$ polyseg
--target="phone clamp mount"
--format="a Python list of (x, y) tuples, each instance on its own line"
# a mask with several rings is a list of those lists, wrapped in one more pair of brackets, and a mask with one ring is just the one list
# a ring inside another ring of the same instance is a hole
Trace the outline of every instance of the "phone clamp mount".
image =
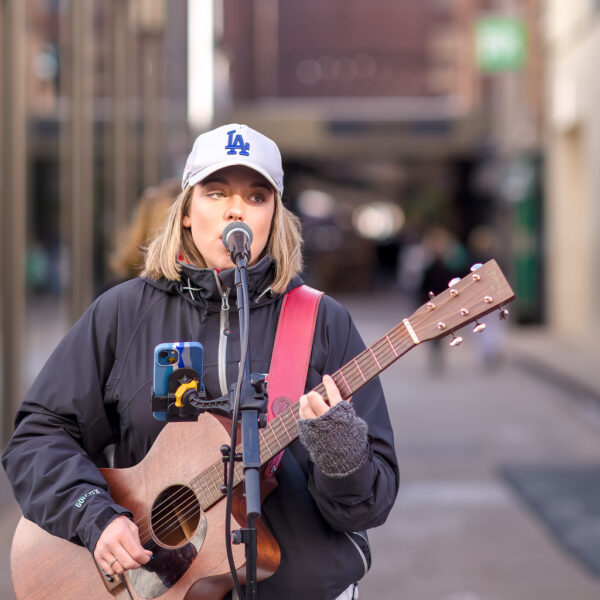
[[(183, 367), (174, 370), (168, 377), (168, 396), (151, 395), (151, 409), (155, 419), (170, 422), (185, 422), (196, 421), (201, 413), (208, 412), (231, 418), (233, 413), (233, 408), (235, 387), (234, 385), (227, 395), (212, 400), (206, 398), (206, 391), (202, 382), (202, 378), (196, 370), (187, 367)], [(266, 426), (266, 416), (264, 412), (266, 407), (266, 375), (253, 373), (250, 380), (251, 388), (246, 391), (247, 404), (263, 412), (259, 415), (260, 427)]]
[(165, 421), (185, 422), (196, 421), (199, 415), (206, 410), (222, 411), (226, 414), (228, 401), (220, 399), (214, 401), (206, 399), (206, 392), (200, 374), (192, 368), (183, 367), (174, 370), (168, 377), (167, 396), (152, 394), (151, 399), (151, 409), (155, 419)]

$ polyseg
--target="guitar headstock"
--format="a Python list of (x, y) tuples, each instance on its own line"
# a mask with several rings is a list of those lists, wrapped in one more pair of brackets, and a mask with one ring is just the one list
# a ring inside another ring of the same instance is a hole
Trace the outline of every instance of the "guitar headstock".
[(501, 309), (501, 318), (508, 313), (501, 307), (514, 299), (515, 295), (495, 260), (491, 260), (482, 265), (474, 265), (471, 272), (461, 279), (457, 278), (451, 281), (448, 289), (433, 297), (425, 304), (415, 311), (409, 320), (416, 336), (420, 342), (440, 338), (451, 333), (467, 324), (476, 320), (496, 309)]

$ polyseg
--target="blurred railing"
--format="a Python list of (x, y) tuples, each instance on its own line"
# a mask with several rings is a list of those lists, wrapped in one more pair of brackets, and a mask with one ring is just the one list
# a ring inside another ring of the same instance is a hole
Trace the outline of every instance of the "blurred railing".
[(19, 0), (0, 1), (0, 137), (2, 141), (0, 149), (1, 257), (0, 261), (2, 350), (0, 366), (2, 377), (2, 431), (5, 440), (12, 428), (12, 419), (16, 405), (21, 395), (21, 365), (25, 294), (24, 260), (25, 250), (25, 221), (27, 196), (26, 139), (26, 80), (22, 75), (26, 67), (25, 25), (26, 3)]
[(185, 90), (172, 85), (165, 57), (165, 37), (168, 26), (182, 56), (185, 52), (185, 42), (181, 45), (180, 23), (185, 21), (186, 2), (173, 2), (167, 15), (165, 0), (108, 0), (100, 4), (91, 0), (64, 0), (48, 3), (0, 0), (0, 208), (2, 251), (0, 258), (2, 359), (0, 369), (2, 384), (2, 441), (6, 440), (12, 429), (13, 416), (27, 384), (24, 340), (27, 315), (27, 270), (32, 264), (32, 249), (39, 252), (42, 262), (54, 261), (42, 293), (54, 295), (68, 322), (74, 322), (91, 303), (105, 277), (107, 254), (118, 230), (128, 222), (142, 189), (160, 182), (167, 174), (165, 130), (186, 137), (186, 111), (169, 105), (170, 98), (185, 98)]

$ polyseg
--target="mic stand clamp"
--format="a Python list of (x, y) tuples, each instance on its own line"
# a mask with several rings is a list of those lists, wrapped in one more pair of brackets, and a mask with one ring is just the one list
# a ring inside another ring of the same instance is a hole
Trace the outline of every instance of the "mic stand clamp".
[[(266, 407), (267, 403), (266, 384), (266, 374), (252, 374), (250, 383), (253, 389), (253, 397), (251, 401), (247, 401), (248, 406), (241, 409), (244, 411), (258, 410), (258, 428), (264, 428), (267, 423)], [(227, 471), (230, 460), (231, 447), (227, 443), (220, 447), (224, 469), (224, 475), (223, 484), (221, 487), (222, 494), (227, 492)], [(260, 470), (260, 457), (251, 457), (250, 461), (244, 461), (243, 452), (235, 454), (234, 461), (243, 463), (244, 472), (249, 468), (255, 468), (254, 466), (257, 462)], [(230, 403), (232, 402), (235, 395), (236, 384), (233, 384), (230, 390)], [(232, 542), (239, 545), (242, 541), (236, 534), (236, 539), (240, 541), (233, 541), (233, 536), (238, 532), (232, 531)], [(242, 414), (242, 428), (243, 426), (245, 411)], [(259, 513), (254, 518), (260, 517), (260, 508)], [(253, 454), (251, 450), (248, 455)], [(248, 412), (251, 418), (253, 416)]]
[(229, 395), (212, 400), (206, 398), (206, 392), (200, 374), (192, 368), (183, 367), (174, 370), (168, 378), (168, 396), (151, 395), (151, 406), (153, 414), (159, 420), (170, 422), (187, 422), (196, 421), (200, 414), (207, 411), (231, 418), (232, 408), (232, 399)]

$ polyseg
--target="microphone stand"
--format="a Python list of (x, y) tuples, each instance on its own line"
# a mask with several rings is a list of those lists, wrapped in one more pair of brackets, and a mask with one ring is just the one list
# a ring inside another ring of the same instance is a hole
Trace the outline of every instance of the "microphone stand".
[[(240, 327), (241, 353), (236, 395), (239, 402), (234, 403), (232, 430), (232, 439), (234, 439), (240, 408), (242, 413), (241, 425), (242, 437), (242, 460), (244, 475), (244, 487), (246, 503), (246, 528), (232, 532), (231, 541), (235, 544), (244, 543), (246, 558), (246, 586), (247, 598), (255, 600), (257, 596), (257, 531), (254, 523), (261, 515), (260, 480), (260, 447), (258, 434), (259, 424), (263, 427), (266, 423), (265, 415), (267, 399), (264, 390), (264, 378), (252, 378), (250, 373), (248, 349), (249, 341), (249, 299), (247, 281), (247, 267), (248, 259), (245, 253), (239, 253), (235, 258), (236, 267), (235, 274), (235, 281)], [(230, 450), (230, 464), (229, 481), (233, 482), (235, 454), (235, 443)]]

